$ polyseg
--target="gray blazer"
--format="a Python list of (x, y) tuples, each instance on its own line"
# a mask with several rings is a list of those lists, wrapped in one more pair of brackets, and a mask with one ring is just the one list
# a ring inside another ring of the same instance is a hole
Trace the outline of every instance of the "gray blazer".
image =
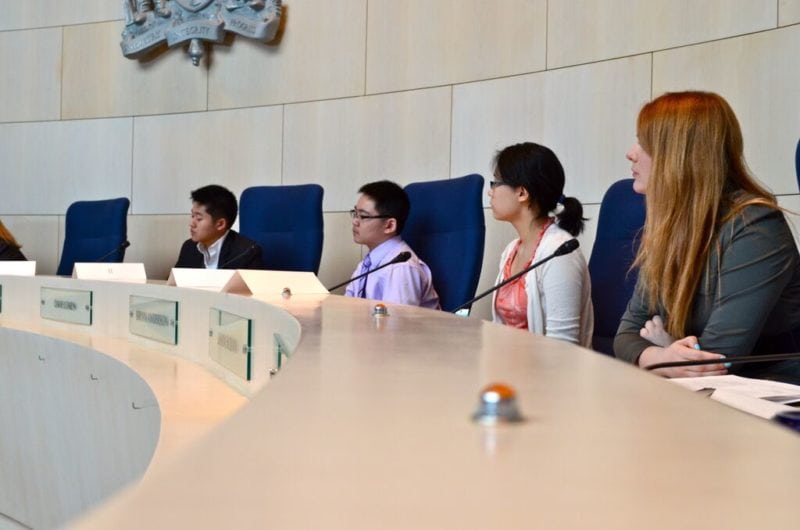
[[(729, 356), (800, 351), (800, 257), (790, 229), (781, 211), (761, 206), (749, 206), (739, 215), (722, 226), (718, 244), (713, 250), (694, 300), (687, 335), (696, 335), (703, 350)], [(639, 283), (621, 320), (614, 344), (615, 356), (634, 364), (643, 350), (653, 344), (639, 336), (639, 331), (652, 315), (648, 311), (648, 295)], [(759, 363), (734, 365), (729, 371), (740, 375), (756, 376), (777, 367)], [(793, 374), (792, 381), (800, 379), (800, 362), (792, 361), (778, 369)], [(657, 313), (668, 319), (662, 307)]]

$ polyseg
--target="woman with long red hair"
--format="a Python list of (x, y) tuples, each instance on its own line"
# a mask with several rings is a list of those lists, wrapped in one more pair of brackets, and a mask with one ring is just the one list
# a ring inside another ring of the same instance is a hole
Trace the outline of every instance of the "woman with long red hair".
[(642, 107), (637, 124), (638, 141), (626, 155), (632, 163), (635, 191), (646, 195), (647, 214), (640, 247), (634, 266), (639, 268), (638, 285), (622, 319), (614, 345), (616, 356), (643, 367), (661, 362), (720, 359), (718, 364), (662, 369), (660, 374), (670, 377), (716, 375), (728, 373), (800, 382), (800, 360), (727, 366), (723, 357), (800, 351), (800, 258), (790, 229), (773, 195), (750, 175), (743, 156), (743, 141), (739, 123), (727, 102), (717, 94), (702, 92), (666, 93)]

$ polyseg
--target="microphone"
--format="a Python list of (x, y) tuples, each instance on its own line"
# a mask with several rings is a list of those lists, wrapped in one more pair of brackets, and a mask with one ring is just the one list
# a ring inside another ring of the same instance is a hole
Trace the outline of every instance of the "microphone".
[(749, 363), (770, 362), (786, 360), (800, 360), (800, 352), (794, 353), (773, 354), (757, 355), (737, 356), (714, 359), (665, 362), (652, 364), (644, 367), (645, 370), (650, 371), (662, 368), (708, 365), (713, 364), (742, 364)]
[(95, 259), (92, 263), (98, 263), (102, 262), (107, 258), (113, 254), (117, 252), (121, 252), (130, 246), (130, 242), (127, 240), (125, 240), (116, 247), (99, 258)]
[(450, 311), (452, 313), (456, 313), (495, 291), (512, 282), (548, 261), (556, 257), (562, 256), (571, 253), (579, 247), (579, 242), (575, 237), (563, 243), (550, 255), (542, 259), (516, 274), (510, 277)]
[(244, 251), (234, 257), (227, 260), (222, 264), (217, 266), (217, 269), (224, 269), (228, 265), (235, 261), (236, 261), (249, 254), (258, 247), (258, 243), (254, 243)]
[(364, 277), (372, 273), (391, 265), (408, 261), (411, 257), (411, 252), (407, 251), (403, 251), (396, 256), (392, 260), (366, 272), (351, 278), (341, 283), (329, 288), (328, 291), (332, 291)]

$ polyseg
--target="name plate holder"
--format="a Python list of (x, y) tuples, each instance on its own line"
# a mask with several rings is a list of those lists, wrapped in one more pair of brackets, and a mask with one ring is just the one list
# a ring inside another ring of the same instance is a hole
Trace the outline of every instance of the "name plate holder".
[(129, 331), (132, 335), (136, 335), (174, 346), (178, 343), (178, 302), (174, 301), (142, 296), (130, 295), (129, 300)]
[(212, 307), (209, 312), (209, 356), (216, 362), (238, 376), (247, 381), (251, 379), (252, 320)]
[(329, 292), (322, 284), (314, 273), (310, 272), (256, 270), (238, 269), (223, 288), (222, 292), (250, 295), (254, 294), (271, 295), (317, 294), (329, 294)]
[(45, 319), (88, 326), (92, 325), (92, 307), (93, 293), (89, 290), (60, 289), (45, 287), (40, 288), (40, 317)]
[(223, 288), (235, 273), (235, 271), (230, 269), (205, 269), (183, 268), (173, 268), (168, 279), (168, 285), (186, 288), (193, 288), (221, 292)]
[(36, 270), (36, 261), (0, 261), (0, 276), (6, 275), (11, 276), (35, 276)]
[(73, 269), (72, 277), (84, 280), (93, 280), (116, 281), (134, 283), (146, 283), (147, 279), (144, 264), (142, 263), (75, 263)]
[(270, 372), (273, 376), (282, 368), (284, 361), (288, 361), (290, 355), (290, 351), (286, 346), (282, 337), (277, 333), (273, 333), (273, 349), (275, 357), (274, 364), (274, 369)]

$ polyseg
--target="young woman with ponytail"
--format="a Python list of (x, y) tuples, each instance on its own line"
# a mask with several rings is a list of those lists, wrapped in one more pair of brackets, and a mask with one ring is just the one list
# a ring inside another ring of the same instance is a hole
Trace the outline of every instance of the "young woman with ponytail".
[[(577, 199), (563, 196), (565, 180), (564, 169), (556, 156), (549, 148), (533, 143), (523, 143), (507, 147), (496, 154), (494, 178), (489, 189), (491, 209), (496, 219), (511, 223), (519, 236), (507, 246), (501, 257), (496, 284), (523, 270), (533, 263), (551, 255), (561, 244), (579, 234), (583, 229), (584, 222), (582, 205)], [(589, 273), (584, 257), (579, 249), (571, 253), (551, 260), (522, 277), (498, 290), (494, 295), (492, 307), (494, 321), (590, 348), (593, 328), (593, 314)]]
[(639, 268), (638, 285), (620, 324), (614, 347), (616, 356), (640, 366), (672, 361), (720, 359), (720, 364), (664, 369), (661, 374), (670, 377), (718, 375), (730, 372), (748, 376), (797, 381), (800, 377), (800, 362), (737, 364), (727, 367), (722, 357), (800, 351), (800, 258), (790, 230), (774, 196), (750, 175), (743, 156), (743, 139), (737, 119), (727, 102), (717, 94), (702, 92), (667, 93), (642, 107), (637, 124), (638, 143), (626, 154), (632, 165), (635, 191), (646, 195), (647, 214), (640, 249), (634, 265)]

